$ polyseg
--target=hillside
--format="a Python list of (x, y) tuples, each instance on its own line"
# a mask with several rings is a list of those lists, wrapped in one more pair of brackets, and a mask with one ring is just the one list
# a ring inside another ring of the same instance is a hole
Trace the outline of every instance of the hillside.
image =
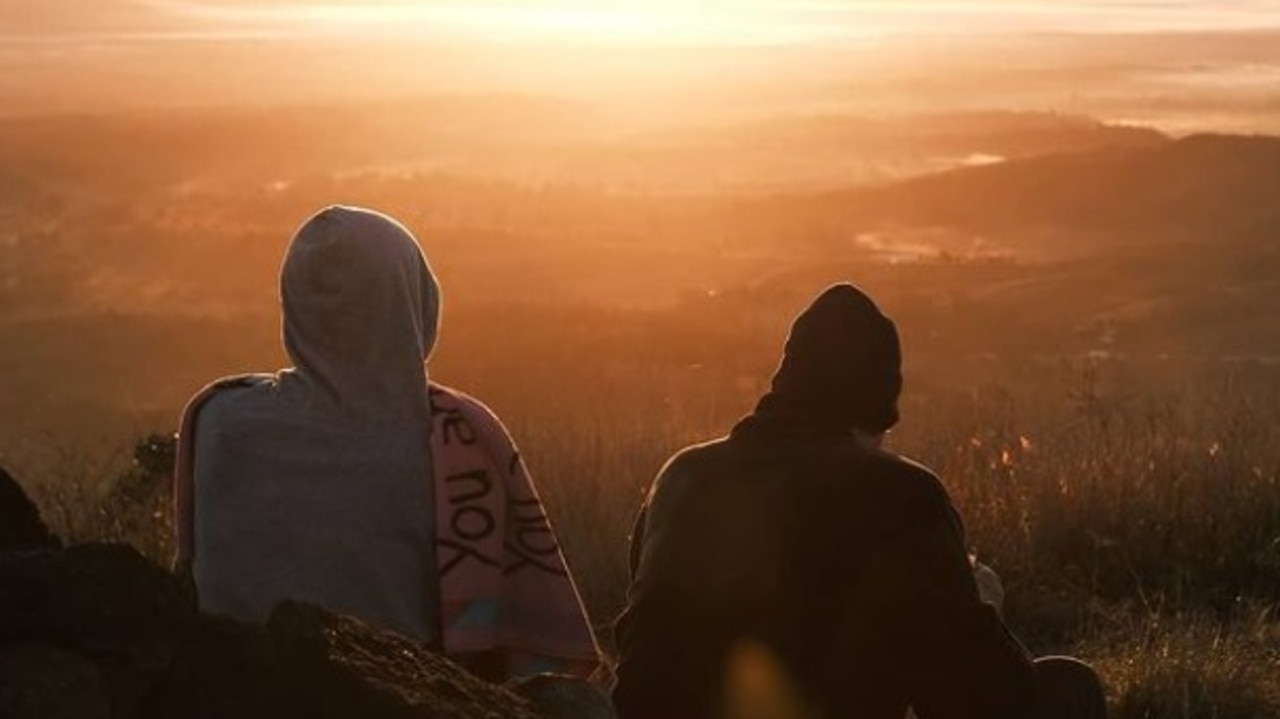
[(894, 180), (971, 163), (1104, 148), (1146, 147), (1167, 141), (1160, 133), (1147, 129), (1106, 125), (1092, 119), (1048, 114), (989, 112), (873, 118), (850, 115), (789, 115), (741, 118), (709, 126), (694, 115), (660, 127), (587, 103), (537, 95), (458, 95), (381, 101), (376, 103), (140, 112), (105, 115), (64, 115), (0, 118), (0, 183), (7, 187), (78, 186), (106, 195), (179, 187), (296, 182), (303, 178), (360, 172), (436, 172), (523, 184), (597, 186), (639, 193), (678, 194), (749, 190), (828, 189)]
[[(35, 437), (53, 426), (82, 432), (125, 422), (169, 421), (184, 397), (213, 375), (279, 365), (276, 277), (281, 254), (296, 223), (317, 207), (336, 201), (377, 206), (403, 219), (419, 234), (449, 298), (440, 366), (469, 368), (457, 359), (501, 353), (547, 369), (575, 356), (599, 356), (599, 366), (732, 366), (737, 376), (754, 376), (774, 362), (772, 338), (817, 286), (841, 279), (865, 284), (904, 322), (920, 363), (953, 374), (956, 359), (1109, 356), (1207, 361), (1280, 357), (1280, 332), (1268, 309), (1279, 305), (1280, 138), (1199, 136), (1170, 141), (1140, 134), (1103, 149), (1047, 154), (937, 173), (875, 187), (803, 192), (678, 194), (450, 173), (438, 168), (379, 169), (372, 149), (311, 156), (305, 149), (332, 129), (280, 143), (275, 151), (296, 158), (292, 179), (262, 173), (268, 154), (227, 153), (217, 161), (232, 174), (178, 182), (228, 141), (221, 133), (255, 124), (242, 116), (228, 126), (211, 119), (204, 135), (178, 124), (156, 139), (120, 120), (98, 127), (83, 119), (42, 127), (28, 118), (29, 146), (0, 133), (0, 145), (18, 153), (0, 179), (0, 392), (13, 406), (0, 426), (14, 437)], [(1045, 118), (1001, 116), (901, 126), (918, 137), (946, 128), (1056, 123)], [(109, 146), (61, 137), (86, 129), (123, 133)], [(440, 116), (439, 126), (467, 133), (464, 109)], [(324, 118), (312, 117), (298, 127), (324, 127)]]
[(959, 169), (874, 189), (830, 193), (819, 196), (779, 198), (756, 209), (763, 218), (784, 212), (817, 223), (834, 223), (864, 231), (885, 227), (946, 227), (987, 234), (1016, 253), (1063, 249), (1038, 244), (1039, 233), (1049, 229), (1068, 234), (1072, 250), (1114, 250), (1153, 242), (1176, 241), (1218, 244), (1230, 241), (1274, 241), (1280, 230), (1280, 138), (1201, 135), (1149, 146), (1099, 150), (1018, 160), (982, 167)]
[(735, 150), (741, 152), (768, 151), (803, 151), (828, 161), (842, 155), (869, 154), (873, 156), (968, 159), (972, 163), (1110, 148), (1147, 147), (1163, 144), (1169, 138), (1154, 129), (1133, 126), (1111, 125), (1086, 117), (1046, 113), (992, 112), (946, 113), (884, 118), (829, 114), (788, 115), (717, 127), (677, 130), (650, 137), (653, 144)]

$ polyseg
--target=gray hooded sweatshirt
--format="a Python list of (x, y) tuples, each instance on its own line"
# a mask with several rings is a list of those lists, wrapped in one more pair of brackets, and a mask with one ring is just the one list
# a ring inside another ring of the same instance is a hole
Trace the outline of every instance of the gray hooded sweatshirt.
[(194, 443), (194, 573), (201, 609), (250, 621), (263, 621), (276, 603), (286, 599), (309, 601), (425, 641), (433, 641), (438, 585), (433, 554), (434, 520), (425, 362), (435, 342), (440, 302), (437, 283), (413, 235), (393, 219), (369, 210), (331, 206), (307, 220), (292, 240), (281, 273), (284, 344), (295, 367), (270, 375), (255, 376), (217, 392), (200, 408)]

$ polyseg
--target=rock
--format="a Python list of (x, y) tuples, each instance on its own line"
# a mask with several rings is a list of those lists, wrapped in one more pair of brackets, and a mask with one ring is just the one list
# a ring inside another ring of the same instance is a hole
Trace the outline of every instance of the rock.
[(48, 529), (42, 520), (36, 506), (24, 491), (19, 483), (4, 469), (0, 467), (0, 552), (48, 549), (59, 546), (59, 541)]
[(531, 706), (515, 695), (472, 676), (453, 663), (400, 636), (373, 627), (352, 618), (335, 615), (312, 605), (288, 602), (276, 607), (266, 627), (250, 625), (219, 617), (201, 615), (187, 628), (175, 656), (173, 667), (142, 713), (142, 719), (213, 719), (225, 717), (253, 719), (536, 719)]
[(537, 712), (545, 719), (617, 719), (617, 715), (608, 697), (599, 689), (588, 682), (573, 676), (554, 674), (541, 674), (509, 682), (505, 686), (515, 694), (531, 702)]
[(299, 713), (285, 709), (301, 704), (285, 692), (271, 639), (264, 627), (247, 624), (216, 615), (198, 615), (186, 628), (179, 641), (170, 670), (158, 685), (141, 713), (142, 719), (221, 719), (227, 717), (242, 719), (284, 719)]
[(111, 719), (111, 708), (104, 681), (93, 663), (82, 656), (46, 645), (21, 643), (0, 647), (0, 716), (9, 719)]
[[(180, 580), (125, 545), (89, 544), (64, 549), (0, 553), (0, 717), (16, 719), (31, 717), (117, 719), (540, 719), (532, 704), (501, 687), (488, 684), (444, 658), (403, 637), (304, 603), (284, 603), (275, 609), (266, 626), (245, 624), (228, 618), (196, 613)], [(594, 719), (598, 714), (574, 714), (575, 719)]]
[(193, 613), (176, 579), (126, 545), (88, 544), (65, 549), (0, 555), (0, 643), (40, 642), (78, 653), (93, 661), (106, 683), (114, 717), (132, 717), (158, 680), (169, 669), (178, 635)]
[(282, 685), (309, 704), (300, 715), (318, 719), (354, 717), (368, 719), (539, 719), (529, 704), (504, 689), (478, 679), (451, 662), (398, 635), (372, 627), (356, 619), (334, 615), (312, 605), (287, 602), (276, 607), (267, 623), (283, 676)]

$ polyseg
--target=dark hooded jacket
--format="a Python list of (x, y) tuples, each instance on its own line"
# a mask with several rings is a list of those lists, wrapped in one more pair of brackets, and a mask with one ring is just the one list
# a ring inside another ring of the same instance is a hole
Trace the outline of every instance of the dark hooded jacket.
[(825, 291), (795, 322), (770, 393), (726, 438), (679, 452), (659, 473), (637, 522), (632, 542), (630, 603), (616, 626), (620, 657), (614, 701), (622, 719), (696, 719), (738, 715), (735, 706), (776, 707), (790, 717), (900, 719), (910, 705), (922, 719), (961, 717), (996, 719), (1029, 716), (1034, 697), (1031, 661), (991, 608), (981, 603), (970, 569), (961, 523), (939, 478), (922, 466), (876, 448), (865, 438), (888, 430), (897, 420), (897, 399), (901, 386), (899, 346), (895, 327), (864, 294), (849, 284)]

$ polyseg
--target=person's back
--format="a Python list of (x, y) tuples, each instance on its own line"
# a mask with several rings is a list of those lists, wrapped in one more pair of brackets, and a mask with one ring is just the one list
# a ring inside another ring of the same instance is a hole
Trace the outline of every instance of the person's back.
[(1077, 662), (1034, 663), (991, 607), (982, 603), (971, 570), (960, 520), (943, 486), (928, 469), (879, 449), (884, 433), (896, 423), (901, 379), (897, 330), (864, 294), (848, 284), (824, 292), (795, 322), (771, 390), (727, 438), (681, 452), (659, 473), (637, 523), (632, 540), (632, 582), (628, 606), (616, 625), (620, 655), (614, 701), (622, 719), (704, 719), (737, 716), (743, 707), (802, 717), (901, 719), (911, 706), (920, 718), (1026, 719), (1035, 709), (1042, 665), (1050, 676), (1090, 676), (1093, 682), (1068, 682), (1091, 713), (1100, 707), (1101, 691), (1092, 672)]
[(281, 598), (309, 601), (360, 617), (422, 641), (438, 639), (435, 621), (434, 511), (429, 450), (430, 415), (424, 362), (434, 343), (439, 302), (437, 285), (413, 236), (392, 219), (370, 211), (334, 206), (312, 217), (294, 236), (281, 273), (285, 345), (295, 367), (272, 375), (247, 376), (217, 383), (194, 400), (184, 420), (186, 473), (191, 475), (185, 522), (189, 536), (180, 537), (181, 560), (191, 566), (201, 609), (259, 622)]
[(763, 649), (776, 661), (785, 681), (817, 716), (900, 719), (912, 703), (928, 716), (970, 716), (975, 710), (1001, 717), (1025, 700), (1030, 663), (990, 609), (980, 603), (965, 564), (962, 535), (944, 491), (933, 474), (916, 465), (861, 445), (854, 437), (799, 433), (760, 421), (740, 425), (729, 438), (683, 452), (662, 472), (633, 542), (646, 548), (635, 557), (637, 582), (629, 611), (620, 619), (618, 630), (624, 656), (615, 698), (623, 717), (708, 717), (720, 714), (720, 705), (744, 678), (733, 675), (737, 652)]
[(288, 377), (220, 390), (201, 409), (195, 447), (196, 457), (194, 545), (198, 548), (192, 568), (202, 610), (261, 622), (280, 597), (311, 601), (426, 642), (436, 636), (431, 620), (435, 598), (431, 495), (425, 454), (426, 428), (361, 424), (318, 408), (309, 388)]
[(189, 402), (180, 430), (174, 488), (178, 571), (191, 572), (200, 609), (260, 623), (282, 599), (308, 601), (431, 644), (478, 675), (498, 682), (551, 670), (587, 676), (598, 666), (599, 656), (592, 629), (532, 479), (503, 423), (479, 400), (428, 379), (425, 364), (436, 338), (440, 300), (436, 282), (413, 235), (393, 219), (369, 210), (332, 206), (309, 219), (293, 237), (281, 273), (284, 343), (294, 367), (271, 375), (252, 375), (215, 382)]

